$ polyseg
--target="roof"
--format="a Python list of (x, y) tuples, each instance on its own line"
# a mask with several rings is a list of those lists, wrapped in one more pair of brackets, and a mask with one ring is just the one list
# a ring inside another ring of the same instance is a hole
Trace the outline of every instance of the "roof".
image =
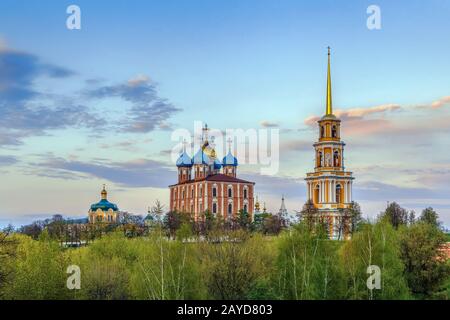
[(227, 155), (223, 158), (223, 165), (225, 166), (227, 165), (236, 166), (238, 165), (238, 161), (231, 153), (231, 151), (229, 151)]
[(118, 209), (117, 205), (112, 203), (105, 199), (101, 199), (100, 202), (91, 205), (91, 211), (95, 211), (99, 209), (100, 209), (103, 211), (107, 211), (110, 209), (112, 209), (114, 211), (118, 211)]
[(208, 165), (210, 163), (210, 159), (207, 154), (204, 153), (202, 148), (194, 155), (194, 157), (192, 161), (193, 164), (204, 164)]
[(193, 179), (186, 181), (182, 183), (171, 185), (172, 186), (184, 184), (187, 184), (200, 181), (224, 182), (229, 183), (245, 183), (256, 184), (253, 182), (237, 178), (223, 174), (213, 174), (215, 175), (210, 175), (205, 178), (197, 180), (193, 180)]
[(191, 167), (192, 165), (192, 159), (188, 156), (186, 152), (184, 151), (180, 156), (177, 161), (176, 164), (177, 167)]

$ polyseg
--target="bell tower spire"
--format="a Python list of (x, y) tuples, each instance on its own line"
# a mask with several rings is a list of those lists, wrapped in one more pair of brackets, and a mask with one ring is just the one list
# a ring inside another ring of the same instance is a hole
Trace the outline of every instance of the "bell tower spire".
[(326, 105), (326, 115), (332, 115), (332, 98), (331, 79), (331, 70), (330, 63), (331, 65), (330, 58), (330, 51), (331, 49), (328, 45), (328, 60), (327, 79), (327, 86)]

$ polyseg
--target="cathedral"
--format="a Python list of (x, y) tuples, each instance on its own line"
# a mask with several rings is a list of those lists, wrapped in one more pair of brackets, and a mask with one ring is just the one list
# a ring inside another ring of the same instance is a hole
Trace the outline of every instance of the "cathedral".
[(318, 211), (319, 218), (328, 224), (329, 235), (331, 239), (349, 238), (349, 218), (345, 209), (350, 209), (352, 206), (352, 172), (346, 171), (344, 164), (344, 148), (345, 144), (341, 139), (340, 127), (341, 121), (333, 114), (332, 103), (330, 62), (330, 48), (328, 48), (327, 94), (326, 95), (326, 111), (324, 116), (318, 121), (319, 131), (319, 137), (317, 142), (313, 145), (315, 149), (315, 165), (314, 172), (307, 173), (306, 181), (307, 193), (307, 199), (311, 202)]
[(237, 178), (238, 159), (231, 153), (231, 141), (229, 141), (229, 146), (227, 155), (220, 161), (217, 157), (216, 152), (208, 140), (208, 127), (205, 125), (202, 136), (202, 145), (192, 158), (187, 154), (185, 146), (176, 163), (178, 171), (178, 183), (170, 186), (170, 211), (175, 211), (192, 214), (195, 220), (202, 216), (207, 210), (214, 215), (219, 215), (225, 219), (231, 219), (242, 210), (246, 212), (253, 218), (254, 206), (253, 195), (255, 183)]
[(107, 223), (117, 223), (119, 219), (119, 210), (116, 204), (112, 203), (107, 200), (107, 192), (104, 184), (101, 193), (101, 199), (98, 203), (92, 204), (88, 213), (89, 221), (91, 224), (100, 222)]

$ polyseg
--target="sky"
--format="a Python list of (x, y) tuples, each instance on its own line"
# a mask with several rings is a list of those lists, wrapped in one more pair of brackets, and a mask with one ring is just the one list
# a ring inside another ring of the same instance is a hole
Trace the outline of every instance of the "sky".
[[(107, 185), (110, 200), (122, 210), (143, 215), (157, 198), (168, 207), (169, 192), (167, 186), (176, 182), (177, 174), (170, 152), (177, 143), (170, 137), (177, 128), (193, 131), (195, 120), (221, 130), (237, 128), (279, 130), (280, 165), (276, 175), (261, 175), (260, 165), (243, 165), (238, 168), (238, 176), (256, 182), (255, 191), (270, 211), (278, 211), (284, 194), (289, 212), (299, 211), (306, 198), (304, 178), (313, 168), (314, 151), (312, 145), (318, 136), (317, 120), (325, 111), (327, 45), (332, 47), (333, 108), (342, 121), (342, 136), (345, 143), (346, 168), (355, 174), (353, 198), (361, 205), (364, 217), (375, 218), (392, 200), (418, 215), (427, 206), (435, 208), (446, 226), (450, 226), (450, 58), (450, 2), (446, 0), (414, 1), (311, 1), (265, 0), (73, 1), (51, 0), (47, 1), (1, 0), (0, 9), (0, 227), (12, 223), (16, 226), (57, 214), (73, 217), (86, 217), (89, 206), (99, 200), (102, 183)], [(73, 3), (81, 8), (81, 30), (68, 30), (66, 8)], [(378, 5), (381, 15), (381, 29), (371, 31), (367, 26), (369, 5)]]

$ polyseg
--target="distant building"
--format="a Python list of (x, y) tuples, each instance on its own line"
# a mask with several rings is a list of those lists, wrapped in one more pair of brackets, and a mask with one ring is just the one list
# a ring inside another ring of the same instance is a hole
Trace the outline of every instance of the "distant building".
[(288, 225), (289, 217), (288, 211), (286, 208), (284, 194), (282, 197), (282, 200), (280, 208), (278, 212), (278, 216), (280, 219), (282, 223), (283, 227), (285, 227)]
[(101, 199), (98, 203), (92, 204), (88, 213), (89, 217), (89, 222), (91, 224), (100, 222), (107, 223), (115, 223), (119, 222), (119, 210), (116, 204), (111, 203), (107, 199), (107, 192), (104, 184), (101, 193)]
[(260, 205), (259, 200), (257, 195), (256, 198), (254, 209), (254, 214), (256, 215), (261, 213), (260, 210)]
[(184, 148), (176, 163), (178, 170), (178, 183), (170, 186), (170, 210), (175, 211), (193, 214), (194, 218), (198, 219), (204, 212), (208, 211), (214, 215), (219, 215), (226, 219), (230, 219), (241, 210), (247, 211), (252, 217), (254, 210), (253, 192), (255, 183), (237, 178), (238, 159), (231, 154), (231, 141), (229, 148), (228, 153), (221, 161), (217, 158), (215, 149), (210, 145), (208, 138), (208, 129), (206, 125), (203, 129), (202, 141), (202, 145), (193, 158), (189, 156)]

